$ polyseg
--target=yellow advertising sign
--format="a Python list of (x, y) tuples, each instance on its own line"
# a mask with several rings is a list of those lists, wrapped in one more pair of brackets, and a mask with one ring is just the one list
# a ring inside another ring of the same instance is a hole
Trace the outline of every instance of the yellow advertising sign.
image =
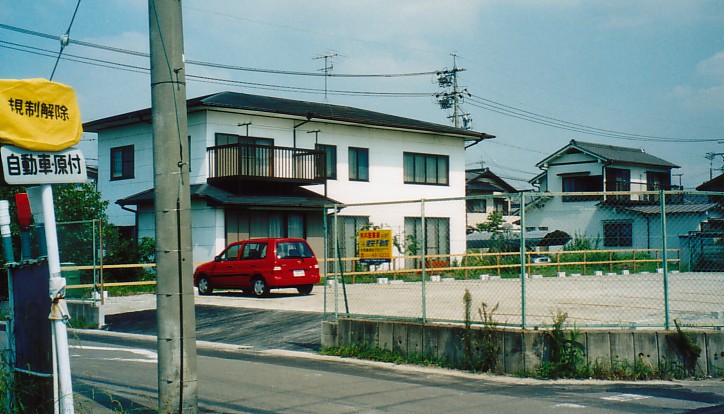
[(0, 79), (0, 143), (13, 145), (30, 151), (58, 151), (66, 149), (78, 143), (82, 134), (82, 123), (75, 93), (71, 87), (43, 79), (28, 79), (22, 80)]
[(358, 233), (358, 247), (360, 262), (370, 264), (376, 264), (390, 262), (392, 257), (392, 232), (389, 228), (385, 230), (360, 230)]

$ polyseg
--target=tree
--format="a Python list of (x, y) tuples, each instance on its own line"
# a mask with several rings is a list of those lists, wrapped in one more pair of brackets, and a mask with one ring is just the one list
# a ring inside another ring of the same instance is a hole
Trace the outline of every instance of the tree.
[(509, 241), (507, 230), (504, 226), (505, 222), (501, 213), (496, 212), (489, 214), (487, 221), (482, 223), (478, 223), (476, 227), (477, 231), (482, 232), (490, 232), (489, 247), (489, 252), (497, 252), (514, 251), (513, 247)]

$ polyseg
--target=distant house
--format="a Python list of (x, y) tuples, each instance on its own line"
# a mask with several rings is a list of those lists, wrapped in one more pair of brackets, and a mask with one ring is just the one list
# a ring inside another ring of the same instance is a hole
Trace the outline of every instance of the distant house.
[[(571, 140), (567, 145), (545, 158), (536, 165), (543, 171), (529, 182), (539, 189), (537, 198), (526, 203), (525, 227), (543, 227), (553, 230), (561, 230), (571, 235), (581, 235), (600, 240), (603, 248), (618, 249), (636, 249), (660, 248), (663, 237), (661, 225), (661, 202), (658, 194), (637, 194), (632, 192), (671, 190), (671, 171), (677, 165), (647, 153), (643, 149), (615, 146)], [(676, 248), (680, 245), (678, 235), (697, 228), (700, 223), (713, 216), (720, 217), (716, 204), (705, 199), (678, 196), (667, 198), (665, 205), (668, 229), (666, 235), (669, 248)], [(559, 193), (554, 198), (550, 193)]]
[(696, 187), (696, 190), (701, 191), (724, 192), (724, 174), (718, 175), (720, 176), (715, 177), (708, 181)]
[(518, 200), (511, 200), (510, 195), (518, 190), (494, 173), (488, 168), (478, 168), (476, 169), (467, 169), (465, 173), (466, 183), (466, 196), (469, 197), (466, 202), (467, 213), (467, 223), (469, 230), (475, 229), (479, 223), (483, 223), (487, 221), (490, 214), (495, 213), (501, 214), (506, 222), (512, 224), (518, 217), (510, 215), (513, 207), (513, 203), (518, 203)]
[[(488, 134), (350, 107), (228, 92), (223, 92), (188, 100), (188, 133), (192, 218), (193, 258), (195, 262), (209, 260), (229, 242), (252, 237), (292, 236), (306, 238), (320, 257), (324, 253), (325, 206), (335, 203), (354, 203), (460, 197), (465, 196), (465, 143), (491, 138)], [(153, 209), (154, 192), (151, 108), (87, 122), (83, 130), (98, 133), (99, 169), (99, 191), (112, 204), (107, 213), (114, 224), (133, 228), (137, 236), (154, 236), (155, 228)], [(419, 238), (424, 230), (428, 236), (429, 254), (445, 254), (464, 251), (465, 245), (465, 206), (463, 200), (443, 206), (430, 206), (426, 211), (426, 228), (422, 230), (420, 208), (413, 205), (344, 207), (341, 212), (339, 239), (342, 257), (355, 257), (355, 232), (367, 224), (385, 225), (395, 232)]]

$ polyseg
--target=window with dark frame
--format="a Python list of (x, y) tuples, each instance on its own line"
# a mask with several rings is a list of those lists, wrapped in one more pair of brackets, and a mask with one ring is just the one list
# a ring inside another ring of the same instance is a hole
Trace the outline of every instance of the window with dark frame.
[[(562, 176), (562, 190), (564, 193), (573, 192), (599, 192), (603, 191), (603, 183), (602, 176), (580, 175)], [(599, 195), (587, 196), (589, 195), (576, 195), (574, 196), (563, 196), (561, 201), (565, 202), (588, 201), (597, 200), (603, 198)]]
[(349, 167), (349, 179), (352, 181), (369, 181), (369, 153), (367, 148), (362, 148), (350, 147), (348, 151), (349, 161), (348, 159)]
[(611, 220), (603, 222), (603, 241), (605, 247), (629, 247), (633, 246), (633, 220)]
[(325, 152), (326, 157), (326, 178), (336, 180), (337, 178), (337, 155), (336, 146), (332, 145), (322, 144), (315, 144), (315, 149)]
[(449, 157), (445, 155), (427, 154), (403, 152), (403, 171), (405, 184), (449, 185)]
[(134, 178), (134, 145), (128, 145), (126, 146), (111, 148), (110, 159), (111, 163), (110, 168), (110, 180), (117, 180), (130, 179)]
[(485, 213), (487, 210), (487, 199), (484, 198), (480, 199), (475, 198), (471, 198), (466, 201), (466, 208), (467, 212), (474, 213)]

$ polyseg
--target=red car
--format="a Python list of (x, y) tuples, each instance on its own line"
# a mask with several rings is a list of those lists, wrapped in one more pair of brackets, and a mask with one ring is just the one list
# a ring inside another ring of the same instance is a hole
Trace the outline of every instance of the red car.
[(240, 289), (257, 297), (262, 297), (268, 294), (270, 289), (295, 287), (301, 295), (310, 294), (314, 285), (320, 281), (319, 265), (314, 253), (305, 240), (293, 238), (261, 238), (230, 243), (213, 261), (205, 263), (197, 267), (194, 273), (194, 283), (200, 295), (207, 295), (212, 293), (214, 289)]

